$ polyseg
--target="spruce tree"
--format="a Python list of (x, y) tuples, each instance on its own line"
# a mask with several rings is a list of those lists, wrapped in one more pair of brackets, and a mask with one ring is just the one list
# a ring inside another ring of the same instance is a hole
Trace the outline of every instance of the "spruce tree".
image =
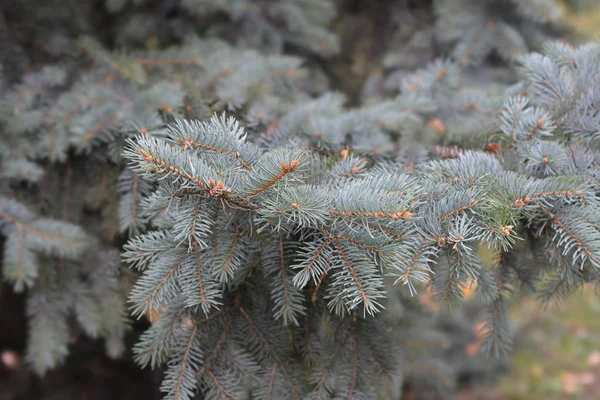
[[(115, 21), (111, 50), (102, 36), (90, 34), (96, 21), (91, 2), (82, 2), (78, 20), (60, 6), (55, 12), (64, 26), (33, 25), (32, 37), (55, 33), (41, 51), (46, 60), (36, 63), (20, 36), (5, 47), (0, 105), (0, 223), (3, 277), (17, 292), (26, 292), (29, 322), (26, 361), (40, 375), (65, 362), (73, 320), (89, 337), (104, 337), (109, 356), (120, 357), (126, 350), (124, 339), (132, 324), (144, 317), (151, 322), (132, 348), (137, 365), (165, 370), (161, 389), (166, 399), (217, 398), (398, 398), (402, 380), (417, 372), (417, 363), (437, 372), (448, 356), (410, 347), (415, 338), (428, 343), (443, 334), (439, 321), (418, 302), (428, 292), (442, 311), (457, 310), (468, 287), (476, 287), (484, 352), (497, 360), (514, 349), (515, 329), (506, 313), (518, 293), (538, 295), (543, 306), (555, 305), (584, 285), (598, 285), (600, 264), (599, 153), (600, 46), (590, 43), (577, 47), (548, 39), (561, 33), (558, 9), (550, 1), (436, 1), (423, 11), (438, 17), (432, 25), (410, 32), (411, 40), (384, 56), (385, 75), (362, 104), (322, 85), (323, 65), (340, 51), (338, 39), (327, 29), (337, 8), (331, 1), (187, 1), (161, 4), (161, 15), (154, 12), (157, 1), (109, 1), (102, 6)], [(139, 47), (150, 21), (165, 23), (159, 39), (172, 45)], [(481, 248), (495, 253), (492, 266), (481, 261)], [(145, 28), (123, 29), (120, 24), (130, 18)], [(404, 16), (416, 10), (395, 5)], [(23, 65), (33, 62), (35, 67), (23, 73)], [(24, 11), (15, 4), (11, 16)], [(207, 28), (196, 25), (217, 19)], [(37, 22), (43, 11), (30, 15)]]

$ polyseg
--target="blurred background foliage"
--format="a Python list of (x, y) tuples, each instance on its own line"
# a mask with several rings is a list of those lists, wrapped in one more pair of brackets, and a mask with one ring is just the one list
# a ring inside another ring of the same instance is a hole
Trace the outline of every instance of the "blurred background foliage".
[[(545, 310), (535, 298), (524, 296), (512, 300), (519, 305), (511, 307), (511, 316), (516, 326), (516, 351), (503, 370), (507, 373), (499, 377), (492, 390), (481, 382), (471, 381), (473, 386), (468, 385), (456, 395), (456, 400), (497, 400), (501, 399), (514, 400), (594, 400), (600, 398), (600, 293), (588, 286), (583, 290), (576, 292), (564, 303)], [(467, 358), (477, 356), (479, 345), (477, 333), (480, 327), (474, 323), (472, 340), (463, 348)], [(486, 262), (491, 262), (492, 256), (487, 248), (482, 248), (479, 253)], [(464, 295), (469, 300), (475, 293), (474, 287), (469, 287)], [(421, 298), (422, 302), (432, 305), (425, 292)]]
[[(500, 363), (487, 363), (479, 353), (481, 327), (473, 319), (475, 301), (441, 319), (439, 323), (445, 325), (450, 335), (440, 339), (440, 351), (445, 352), (451, 360), (455, 360), (459, 389), (456, 400), (495, 399), (534, 400), (557, 399), (600, 399), (600, 295), (589, 288), (576, 293), (558, 309), (544, 310), (535, 299), (525, 298), (514, 299), (520, 306), (512, 308), (517, 333), (516, 351), (513, 357)], [(357, 104), (370, 80), (383, 76), (381, 60), (388, 49), (381, 44), (404, 40), (426, 17), (407, 20), (400, 14), (390, 17), (377, 0), (365, 4), (360, 0), (342, 1), (345, 11), (334, 20), (332, 30), (340, 38), (342, 52), (321, 66), (330, 78), (330, 85), (339, 89), (348, 95), (351, 104)], [(102, 387), (104, 380), (110, 378), (113, 385), (129, 385), (126, 391), (131, 398), (139, 398), (150, 389), (143, 384), (130, 385), (130, 381), (147, 379), (148, 375), (123, 362), (102, 363), (89, 355), (97, 353), (94, 341), (83, 341), (72, 355), (67, 365), (77, 365), (79, 370), (68, 383), (54, 378), (63, 373), (59, 369), (45, 381), (58, 386), (61, 381), (64, 387), (55, 398), (62, 399), (78, 393), (81, 382), (93, 382), (92, 386)], [(564, 23), (581, 39), (600, 40), (600, 0), (557, 0), (563, 12)], [(14, 332), (24, 331), (25, 320), (17, 311), (22, 305), (22, 298), (3, 290), (1, 303), (11, 312), (0, 315), (0, 327), (5, 327), (10, 322), (14, 326), (0, 329), (0, 341), (8, 348), (23, 347), (23, 339)], [(0, 367), (0, 400), (4, 400), (5, 389), (17, 381), (24, 387), (33, 383), (28, 375), (11, 376), (12, 381), (3, 382), (2, 378), (7, 376), (6, 370)], [(146, 35), (140, 38), (139, 45), (148, 49), (158, 49), (164, 39), (149, 26)], [(99, 36), (118, 25), (130, 22), (115, 18), (111, 26), (97, 27)], [(10, 353), (3, 352), (1, 362), (6, 365), (22, 362)], [(419, 301), (436, 312), (427, 290), (422, 292)], [(405, 400), (414, 400), (420, 387), (405, 387)], [(28, 27), (14, 24), (13, 29), (26, 36)], [(103, 389), (98, 392), (110, 397), (117, 387)], [(492, 255), (481, 248), (482, 258), (491, 262)], [(475, 292), (472, 286), (464, 295), (467, 299)], [(389, 20), (399, 29), (390, 29)], [(490, 379), (496, 382), (490, 390)]]

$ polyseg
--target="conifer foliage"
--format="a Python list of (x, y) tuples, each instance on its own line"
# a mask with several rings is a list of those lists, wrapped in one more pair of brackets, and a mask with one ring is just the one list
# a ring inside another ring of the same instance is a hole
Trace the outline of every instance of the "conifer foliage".
[[(434, 1), (429, 11), (438, 17), (434, 25), (417, 32), (402, 50), (385, 55), (386, 77), (365, 104), (348, 108), (346, 95), (319, 85), (320, 63), (339, 52), (339, 42), (327, 28), (337, 9), (331, 1), (224, 1), (184, 0), (173, 6), (177, 41), (173, 46), (111, 50), (90, 34), (71, 42), (78, 51), (28, 72), (15, 82), (4, 75), (0, 100), (0, 232), (2, 239), (2, 277), (16, 291), (26, 293), (29, 323), (26, 361), (40, 375), (65, 362), (74, 325), (90, 337), (103, 337), (110, 357), (125, 353), (124, 338), (132, 323), (146, 317), (151, 325), (137, 337), (132, 353), (138, 366), (164, 370), (161, 389), (166, 399), (239, 399), (397, 398), (402, 380), (424, 365), (435, 371), (443, 361), (427, 358), (406, 344), (415, 338), (426, 342), (435, 335), (435, 318), (416, 301), (427, 292), (443, 312), (460, 305), (468, 288), (476, 288), (483, 347), (489, 355), (504, 356), (514, 347), (514, 328), (506, 313), (522, 288), (537, 295), (545, 306), (555, 305), (584, 285), (598, 285), (600, 264), (600, 45), (541, 44), (558, 30), (558, 9), (549, 1)], [(106, 12), (145, 19), (154, 1), (105, 1)], [(507, 82), (488, 79), (488, 63), (499, 54)], [(200, 37), (192, 28), (195, 22), (219, 17)], [(479, 258), (482, 247), (495, 253), (491, 265)], [(25, 54), (11, 48), (4, 53), (21, 63)], [(117, 44), (133, 34), (117, 32)]]
[[(470, 150), (453, 159), (421, 161), (408, 171), (401, 161), (375, 160), (367, 154), (297, 139), (281, 128), (276, 135), (289, 137), (292, 142), (273, 145), (268, 139), (259, 147), (250, 144), (235, 119), (216, 115), (208, 122), (177, 122), (170, 126), (166, 140), (141, 136), (129, 141), (125, 153), (138, 173), (159, 186), (145, 204), (157, 229), (131, 240), (125, 247), (124, 259), (144, 270), (131, 295), (137, 315), (162, 306), (162, 320), (146, 333), (136, 350), (141, 363), (170, 359), (163, 389), (174, 399), (195, 387), (195, 381), (215, 397), (235, 397), (245, 373), (236, 369), (237, 361), (223, 368), (214, 364), (216, 359), (241, 357), (267, 376), (249, 383), (260, 397), (301, 398), (305, 392), (317, 398), (332, 396), (373, 396), (384, 385), (380, 379), (397, 367), (385, 357), (386, 349), (373, 344), (383, 342), (386, 333), (377, 329), (377, 315), (385, 308), (385, 276), (392, 276), (413, 295), (419, 283), (431, 283), (435, 299), (446, 309), (460, 301), (467, 283), (476, 280), (481, 299), (488, 307), (485, 344), (493, 354), (509, 351), (512, 339), (506, 315), (507, 299), (520, 282), (543, 286), (542, 300), (549, 304), (585, 282), (598, 282), (600, 232), (598, 228), (598, 153), (582, 147), (578, 139), (595, 143), (596, 125), (583, 122), (592, 103), (581, 104), (579, 98), (593, 103), (594, 87), (578, 87), (573, 83), (595, 81), (600, 47), (592, 45), (574, 49), (558, 44), (548, 47), (547, 55), (533, 54), (524, 59), (524, 86), (531, 97), (509, 97), (499, 118), (504, 151), (498, 154)], [(498, 252), (493, 269), (484, 266), (475, 249), (485, 244)], [(296, 381), (298, 371), (307, 369), (298, 364), (306, 363), (317, 379), (306, 385)], [(324, 317), (336, 327), (333, 333), (323, 333), (313, 322)], [(285, 362), (294, 351), (299, 352), (294, 363)], [(348, 379), (333, 379), (331, 371)], [(205, 335), (217, 340), (203, 344)], [(301, 342), (315, 337), (318, 344)]]

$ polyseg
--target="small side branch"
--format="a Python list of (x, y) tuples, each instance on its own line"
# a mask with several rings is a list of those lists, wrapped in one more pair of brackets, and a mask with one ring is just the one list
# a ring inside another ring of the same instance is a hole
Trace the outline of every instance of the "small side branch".
[(292, 160), (289, 165), (285, 163), (281, 164), (282, 171), (277, 175), (269, 181), (257, 189), (248, 194), (247, 197), (252, 197), (257, 195), (261, 193), (269, 188), (282, 179), (287, 175), (296, 169), (301, 163), (297, 160)]

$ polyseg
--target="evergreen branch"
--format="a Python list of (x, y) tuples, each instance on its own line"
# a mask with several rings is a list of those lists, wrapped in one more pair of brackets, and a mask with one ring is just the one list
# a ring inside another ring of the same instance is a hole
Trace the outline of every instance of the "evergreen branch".
[[(182, 258), (171, 267), (167, 269), (163, 276), (156, 283), (156, 271), (152, 271), (151, 275), (147, 270), (145, 273), (136, 284), (131, 294), (130, 299), (134, 303), (133, 307), (134, 309), (133, 314), (142, 315), (150, 309), (155, 309), (160, 305), (164, 290), (168, 284), (172, 285), (175, 280), (176, 274), (184, 263), (184, 259)], [(174, 296), (171, 292), (168, 296)], [(157, 297), (160, 299), (157, 301)]]
[(198, 245), (195, 241), (193, 245), (193, 246), (196, 263), (198, 285), (200, 292), (200, 296), (201, 302), (202, 304), (206, 304), (206, 297), (205, 290), (203, 282), (203, 277), (201, 265), (200, 261), (200, 257), (198, 249)]
[(231, 262), (236, 247), (243, 230), (241, 227), (238, 227), (235, 232), (230, 249), (221, 267), (221, 272), (220, 274), (221, 280), (226, 279), (223, 277), (227, 277), (229, 264)]
[(285, 264), (284, 249), (283, 242), (283, 238), (280, 234), (279, 239), (279, 259), (280, 263), (279, 263), (284, 292), (283, 294), (284, 298), (284, 310), (289, 308), (289, 300), (287, 276), (286, 271)]
[(544, 297), (544, 307), (546, 307), (547, 308), (554, 296), (562, 290), (564, 286), (566, 286), (567, 282), (565, 278), (561, 278), (558, 282), (558, 283), (553, 286), (549, 293), (545, 296)]
[(400, 240), (404, 239), (404, 235), (400, 234), (389, 229), (387, 229), (377, 225), (368, 225), (369, 229), (371, 229), (382, 232), (398, 240)]
[(183, 359), (181, 363), (182, 365), (179, 374), (176, 387), (173, 398), (177, 400), (180, 399), (180, 392), (184, 378), (185, 371), (188, 359), (192, 345), (196, 337), (197, 329), (198, 331), (198, 326), (194, 326), (189, 338), (187, 345), (183, 354)]
[(347, 342), (347, 337), (344, 337), (342, 341), (340, 341), (330, 356), (320, 377), (317, 384), (317, 398), (319, 399), (323, 398), (321, 394), (324, 388), (327, 375), (329, 373), (332, 366), (333, 362), (337, 356), (340, 351), (342, 347)]
[(595, 255), (586, 244), (569, 229), (562, 223), (559, 216), (559, 218), (553, 218), (553, 223), (558, 226), (572, 239), (576, 242), (585, 253), (587, 255), (593, 260), (597, 259), (596, 253)]
[(166, 282), (169, 279), (174, 275), (181, 266), (183, 262), (184, 261), (179, 261), (181, 262), (176, 263), (168, 272), (159, 282), (149, 295), (148, 295), (144, 301), (144, 305), (148, 305), (150, 301), (152, 301), (158, 292)]
[(534, 126), (529, 134), (525, 139), (525, 141), (530, 141), (539, 129), (543, 126), (544, 122), (544, 120), (543, 119), (539, 119), (537, 123)]
[(212, 370), (208, 370), (208, 373), (211, 378), (215, 384), (223, 400), (227, 400), (227, 397), (223, 388), (219, 382), (216, 378)]
[(329, 211), (329, 216), (354, 217), (371, 218), (392, 219), (396, 220), (401, 219), (409, 219), (413, 217), (413, 213), (408, 211), (404, 209), (394, 212), (385, 212), (381, 211), (377, 212), (341, 211), (334, 209)]
[(461, 212), (472, 208), (479, 203), (478, 200), (474, 200), (467, 204), (455, 209), (445, 214), (441, 217), (440, 218), (440, 222), (444, 222), (447, 219)]
[(67, 245), (74, 249), (81, 245), (81, 242), (73, 238), (58, 235), (42, 231), (30, 225), (18, 220), (13, 218), (9, 215), (1, 211), (0, 212), (0, 218), (1, 218), (12, 224), (14, 224), (17, 229), (21, 229), (26, 232), (34, 235), (42, 239), (47, 239), (47, 240), (66, 244)]
[(336, 249), (337, 249), (345, 263), (346, 267), (351, 274), (354, 281), (359, 291), (367, 309), (370, 308), (370, 300), (366, 293), (360, 280), (357, 275), (354, 267), (341, 247), (335, 240), (332, 240), (332, 243)]
[(253, 197), (263, 192), (279, 181), (283, 179), (287, 175), (292, 172), (300, 165), (299, 161), (294, 159), (288, 164), (284, 162), (281, 163), (281, 172), (264, 184), (258, 188), (254, 190), (246, 196), (248, 198)]
[(208, 358), (204, 362), (202, 368), (195, 374), (199, 377), (203, 375), (205, 371), (209, 370), (210, 365), (211, 363), (227, 340), (227, 336), (229, 332), (232, 322), (231, 316), (229, 315), (223, 331), (214, 345), (212, 350)]
[(200, 180), (197, 176), (194, 176), (184, 171), (173, 165), (172, 165), (161, 159), (152, 155), (151, 153), (141, 148), (140, 152), (141, 156), (150, 164), (156, 165), (151, 172), (158, 172), (164, 174), (170, 173), (184, 178), (195, 183), (203, 189), (210, 192), (211, 188)]
[[(552, 224), (560, 228), (561, 231), (567, 234), (568, 237), (573, 240), (585, 254), (592, 263), (595, 264), (598, 262), (598, 257), (596, 253), (590, 249), (590, 247), (577, 235), (568, 227), (561, 221), (563, 217), (557, 216), (548, 209), (542, 205), (539, 201), (535, 201), (536, 205), (544, 211), (552, 220)], [(583, 265), (581, 267), (583, 270)]]
[(226, 353), (224, 356), (228, 361), (232, 364), (250, 381), (252, 380), (252, 377), (250, 373), (245, 369), (242, 366), (239, 362)]
[[(557, 191), (552, 191), (536, 192), (531, 195), (534, 197), (544, 197), (561, 196), (565, 195), (569, 197), (576, 195), (580, 197), (580, 201), (582, 205), (585, 203), (584, 193), (580, 190), (559, 190)], [(527, 205), (527, 196), (524, 200)]]
[(268, 388), (268, 394), (267, 398), (270, 400), (271, 400), (272, 393), (274, 380), (277, 366), (278, 365), (274, 363), (273, 366), (273, 368), (271, 372)]
[(217, 73), (212, 75), (210, 79), (209, 79), (201, 85), (198, 89), (201, 93), (202, 92), (209, 88), (215, 83), (219, 80), (226, 77), (232, 73), (234, 72), (234, 68), (229, 67), (222, 70)]
[(115, 122), (118, 114), (118, 108), (113, 111), (105, 118), (101, 121), (90, 131), (84, 135), (83, 140), (86, 143), (90, 142), (94, 138), (105, 131), (111, 124)]
[(242, 158), (238, 152), (229, 152), (225, 150), (189, 139), (177, 138), (177, 142), (183, 145), (184, 150), (195, 148), (211, 151), (215, 153), (224, 155), (239, 162), (241, 166), (247, 170), (252, 170), (252, 166), (242, 159)]
[(336, 234), (335, 239), (341, 240), (358, 245), (358, 246), (363, 247), (381, 256), (383, 256), (385, 253), (382, 251), (373, 246), (371, 246), (364, 242), (359, 240), (355, 239), (342, 235), (337, 235)]
[(400, 280), (405, 284), (408, 284), (411, 290), (411, 294), (413, 294), (413, 285), (408, 282), (413, 272), (418, 265), (419, 261), (419, 258), (430, 244), (430, 243), (425, 240), (413, 255), (412, 254), (411, 260), (405, 272), (400, 276)]
[[(50, 148), (49, 157), (51, 160), (55, 160), (56, 150), (56, 134), (58, 127), (61, 125), (56, 123), (50, 131)], [(70, 120), (76, 116), (80, 109), (80, 105), (76, 105), (78, 106), (73, 107), (61, 121), (63, 125), (68, 124)]]
[(132, 226), (136, 227), (137, 225), (137, 211), (138, 203), (137, 205), (138, 185), (138, 176), (135, 172), (133, 175), (133, 181), (132, 190), (131, 192), (133, 197), (132, 200), (132, 209), (131, 213), (132, 217)]
[(311, 299), (312, 303), (316, 303), (316, 302), (318, 298), (318, 293), (327, 273), (327, 270), (324, 270), (319, 277), (314, 289), (311, 295)]
[(310, 361), (314, 361), (316, 359), (313, 352), (312, 345), (310, 342), (309, 337), (309, 331), (308, 318), (306, 318), (303, 325), (304, 331), (304, 338), (306, 339), (306, 343)]
[(264, 344), (266, 349), (274, 361), (279, 367), (284, 375), (293, 393), (295, 398), (299, 400), (301, 398), (293, 382), (284, 365), (274, 350), (269, 342), (264, 336), (261, 330), (247, 313), (244, 308), (240, 305), (239, 309), (242, 314), (249, 324), (252, 329), (257, 335)]
[(506, 259), (505, 253), (502, 252), (498, 261), (499, 267), (497, 282), (497, 289), (498, 295), (489, 307), (490, 311), (490, 319), (485, 321), (485, 327), (483, 332), (485, 343), (485, 348), (488, 353), (492, 351), (495, 355), (502, 354), (508, 351), (512, 345), (512, 340), (510, 334), (507, 330), (504, 305), (505, 303), (505, 297), (502, 291), (509, 290), (506, 285), (507, 274)]
[[(316, 253), (311, 259), (306, 266), (306, 267), (303, 268), (301, 272), (304, 273), (309, 271), (318, 259), (319, 258), (321, 254), (329, 244), (333, 242), (333, 239), (330, 238), (324, 241), (324, 242), (317, 251)], [(325, 271), (322, 273), (325, 274)]]
[[(160, 334), (153, 337), (150, 347), (144, 349), (145, 340), (144, 342), (145, 336), (149, 336), (150, 331), (146, 331), (141, 338), (143, 340), (134, 347), (134, 351), (136, 354), (135, 361), (144, 367), (149, 364), (153, 368), (162, 363), (160, 359), (160, 349), (173, 333), (173, 331), (176, 325), (181, 322), (180, 318), (185, 314), (185, 309), (184, 309), (177, 312), (170, 320), (168, 326), (160, 330)], [(153, 325), (151, 329), (156, 329), (157, 325), (163, 321), (162, 317), (157, 323)], [(147, 358), (147, 354), (151, 355), (150, 359)]]

